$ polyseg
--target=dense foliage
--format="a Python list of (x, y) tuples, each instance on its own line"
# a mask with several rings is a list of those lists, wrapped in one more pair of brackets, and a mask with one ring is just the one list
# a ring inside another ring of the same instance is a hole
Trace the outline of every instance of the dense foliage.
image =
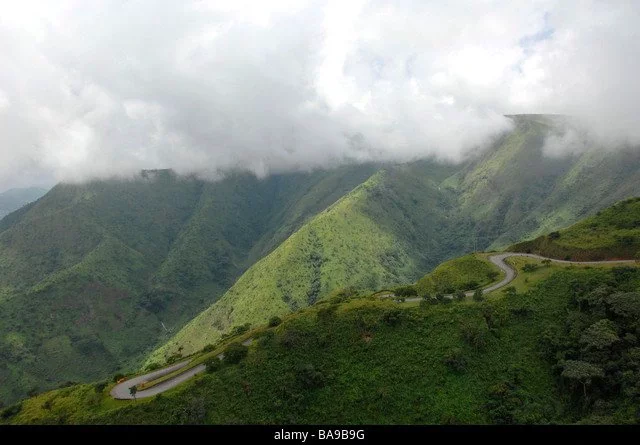
[[(601, 149), (559, 159), (544, 157), (543, 140), (556, 124), (544, 116), (514, 116), (514, 129), (470, 161), (456, 166), (421, 160), (399, 165), (352, 165), (310, 172), (278, 174), (261, 179), (242, 173), (232, 173), (214, 183), (161, 171), (149, 171), (129, 180), (96, 181), (80, 185), (60, 184), (41, 199), (0, 220), (0, 402), (9, 403), (27, 395), (74, 381), (88, 381), (136, 369), (151, 350), (171, 340), (148, 359), (147, 366), (157, 366), (203, 348), (247, 323), (253, 326), (328, 298), (335, 289), (352, 286), (363, 292), (410, 284), (443, 261), (474, 250), (499, 247), (567, 225), (622, 198), (640, 193), (637, 174), (640, 157), (639, 151), (607, 153)], [(479, 269), (477, 279), (458, 274), (452, 288), (481, 285), (488, 275)], [(432, 298), (447, 290), (434, 285)]]
[(210, 371), (161, 396), (136, 402), (114, 402), (98, 395), (89, 384), (41, 395), (5, 412), (5, 421), (23, 423), (353, 423), (527, 423), (633, 423), (638, 421), (638, 360), (636, 348), (640, 272), (635, 268), (565, 270), (557, 272), (526, 293), (509, 292), (509, 297), (496, 295), (483, 302), (453, 302), (447, 305), (410, 306), (360, 297), (341, 303), (321, 302), (302, 312), (285, 317), (280, 325), (255, 332), (256, 341), (230, 363), (218, 361)]
[(513, 251), (535, 253), (550, 257), (578, 261), (614, 259), (640, 259), (640, 198), (632, 198), (620, 202), (599, 212), (595, 215), (585, 219), (564, 230), (553, 232), (530, 241), (519, 243), (509, 248)]
[(317, 213), (371, 175), (375, 167), (366, 165), (304, 174), (275, 175), (262, 181), (248, 174), (235, 174), (215, 183), (175, 175), (168, 171), (147, 171), (137, 178), (125, 181), (97, 181), (81, 185), (59, 184), (40, 200), (9, 215), (0, 222), (0, 402), (8, 403), (32, 393), (52, 388), (69, 381), (77, 382), (107, 377), (117, 371), (136, 369), (150, 350), (220, 296), (249, 265), (285, 239), (311, 215)]

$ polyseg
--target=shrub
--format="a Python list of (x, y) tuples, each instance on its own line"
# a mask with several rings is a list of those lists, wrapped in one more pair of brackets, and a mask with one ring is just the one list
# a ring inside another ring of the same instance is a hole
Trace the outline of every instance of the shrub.
[(282, 321), (280, 317), (276, 316), (274, 316), (270, 318), (268, 324), (269, 327), (275, 327), (281, 324)]
[(549, 233), (548, 238), (553, 240), (558, 239), (561, 237), (560, 232), (556, 231)]
[(399, 297), (405, 297), (416, 296), (418, 295), (417, 290), (414, 285), (408, 285), (410, 286), (405, 286), (399, 287), (394, 290), (394, 294)]
[(171, 364), (175, 363), (181, 359), (182, 359), (182, 354), (178, 352), (173, 354), (167, 358), (167, 364)]
[(457, 348), (448, 352), (443, 361), (445, 365), (449, 367), (452, 371), (457, 372), (463, 372), (466, 370), (467, 362), (462, 350)]
[(522, 267), (522, 271), (527, 273), (535, 271), (538, 267), (536, 264), (531, 263), (527, 263)]
[(204, 363), (206, 367), (206, 372), (208, 373), (212, 373), (216, 371), (221, 368), (222, 364), (222, 362), (218, 357), (214, 357)]
[(390, 309), (384, 312), (382, 316), (382, 321), (386, 324), (392, 326), (396, 326), (401, 322), (402, 312), (400, 309), (393, 308), (395, 309)]
[(461, 334), (463, 339), (467, 344), (471, 346), (477, 350), (483, 349), (486, 345), (486, 336), (488, 330), (485, 323), (479, 324), (474, 324), (468, 323), (463, 325)]
[(490, 281), (494, 281), (498, 278), (499, 274), (499, 272), (495, 271), (492, 270), (492, 271), (487, 272), (486, 276)]
[(465, 286), (466, 289), (475, 289), (479, 287), (480, 285), (477, 281), (473, 280), (472, 280), (468, 282), (467, 282)]
[(248, 347), (243, 345), (238, 342), (233, 342), (227, 346), (224, 352), (224, 362), (231, 364), (237, 364), (247, 355), (248, 351)]
[(306, 364), (300, 365), (296, 368), (296, 377), (301, 386), (308, 389), (314, 388), (318, 388), (324, 386), (325, 381), (325, 377), (320, 371), (316, 370), (312, 364)]
[(230, 335), (231, 336), (235, 336), (243, 334), (247, 332), (248, 332), (251, 327), (251, 323), (247, 323), (243, 325), (236, 326), (231, 330)]
[(215, 348), (216, 347), (212, 344), (207, 344), (201, 351), (203, 353), (205, 353), (212, 352)]
[(287, 349), (291, 349), (299, 346), (303, 338), (303, 333), (298, 329), (290, 327), (280, 336), (279, 342), (283, 347)]
[(482, 289), (478, 288), (479, 289), (476, 289), (473, 295), (473, 300), (477, 302), (483, 301), (484, 299), (483, 293)]
[(266, 331), (265, 331), (258, 337), (257, 342), (258, 346), (263, 348), (269, 345), (274, 339), (276, 335), (274, 331), (272, 330), (268, 330)]
[(43, 403), (41, 407), (46, 410), (51, 410), (52, 406), (52, 401), (53, 400), (49, 399)]
[(153, 362), (154, 363), (150, 363), (145, 369), (147, 371), (153, 371), (158, 369), (161, 367), (159, 363)]
[(463, 301), (465, 298), (466, 297), (465, 292), (461, 291), (463, 290), (458, 290), (457, 292), (456, 290), (455, 296), (456, 300), (461, 301)]
[(101, 383), (97, 383), (94, 385), (94, 389), (96, 393), (102, 393), (103, 391), (107, 385), (107, 383), (105, 382), (99, 382)]
[(509, 297), (512, 297), (516, 295), (517, 293), (516, 288), (513, 286), (508, 286), (503, 290), (503, 294), (504, 294)]
[(338, 306), (333, 304), (326, 307), (322, 307), (322, 308), (318, 310), (317, 315), (318, 319), (323, 322), (327, 322), (333, 319), (335, 316), (336, 311)]

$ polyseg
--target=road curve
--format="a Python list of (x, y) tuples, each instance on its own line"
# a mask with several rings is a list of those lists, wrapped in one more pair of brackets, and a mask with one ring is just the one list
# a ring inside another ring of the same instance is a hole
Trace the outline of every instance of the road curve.
[[(130, 388), (141, 383), (151, 381), (157, 379), (187, 366), (191, 360), (186, 360), (181, 362), (159, 370), (135, 377), (118, 384), (111, 389), (110, 394), (114, 399), (125, 400), (131, 400), (135, 398), (130, 393)], [(138, 390), (136, 393), (135, 399), (151, 397), (166, 391), (180, 384), (196, 375), (205, 371), (206, 367), (203, 363), (181, 373), (148, 389)], [(242, 345), (249, 346), (254, 341), (251, 337), (242, 342)], [(221, 360), (224, 358), (224, 354), (220, 353), (216, 357)]]
[[(130, 393), (130, 388), (143, 382), (157, 379), (163, 376), (185, 367), (189, 364), (190, 360), (187, 360), (168, 367), (139, 376), (133, 378), (118, 384), (111, 389), (110, 394), (114, 399), (130, 400), (135, 398)], [(201, 372), (205, 369), (204, 365), (199, 365), (184, 372), (171, 379), (154, 386), (146, 390), (139, 390), (136, 394), (136, 398), (141, 398), (150, 397), (165, 391)]]
[[(585, 265), (596, 264), (635, 263), (635, 260), (588, 261), (580, 262), (552, 259), (533, 254), (506, 252), (489, 256), (490, 261), (505, 272), (505, 278), (499, 282), (483, 289), (483, 293), (488, 293), (503, 287), (512, 282), (516, 276), (516, 270), (506, 263), (505, 259), (516, 256), (527, 257), (544, 260), (548, 259), (553, 262)], [(168, 374), (185, 367), (189, 364), (190, 360), (186, 360), (163, 369), (132, 378), (113, 387), (110, 393), (114, 399), (130, 400), (134, 398), (130, 393), (129, 388), (144, 382), (154, 380)], [(135, 398), (142, 398), (151, 397), (173, 388), (205, 370), (207, 366), (200, 364), (148, 389), (138, 391)], [(422, 297), (405, 298), (405, 302), (420, 301)], [(252, 344), (253, 338), (249, 338), (241, 343), (246, 346)], [(465, 292), (465, 296), (472, 296), (474, 291)], [(393, 296), (391, 294), (385, 294), (381, 298)], [(225, 355), (219, 353), (218, 358), (222, 359)], [(453, 298), (453, 295), (445, 295), (446, 298)]]
[[(503, 271), (505, 272), (505, 278), (499, 282), (483, 289), (483, 295), (501, 288), (509, 284), (515, 279), (516, 275), (515, 269), (506, 263), (505, 259), (516, 256), (533, 258), (543, 260), (547, 259), (553, 262), (559, 263), (585, 265), (596, 264), (634, 263), (635, 263), (635, 260), (617, 260), (595, 261), (588, 261), (582, 262), (563, 260), (548, 258), (534, 254), (507, 252), (489, 256), (489, 260)], [(413, 297), (405, 299), (406, 302), (416, 301), (420, 301), (422, 297)], [(470, 291), (465, 293), (466, 296), (472, 296), (475, 291)], [(445, 295), (445, 298), (453, 298), (453, 295)]]

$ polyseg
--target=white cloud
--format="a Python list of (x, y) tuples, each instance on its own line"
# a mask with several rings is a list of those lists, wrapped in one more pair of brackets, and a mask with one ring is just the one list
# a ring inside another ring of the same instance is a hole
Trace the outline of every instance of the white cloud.
[[(184, 1), (89, 2), (71, 0), (56, 2), (28, 0), (19, 3), (0, 0), (3, 13), (0, 23), (0, 188), (42, 178), (71, 180), (130, 173), (142, 168), (172, 167), (181, 172), (214, 172), (240, 166), (264, 175), (272, 171), (310, 168), (351, 160), (405, 160), (432, 155), (458, 161), (511, 127), (504, 114), (553, 112), (575, 115), (588, 127), (587, 137), (606, 145), (640, 144), (640, 85), (636, 80), (638, 69), (640, 5), (632, 1), (609, 2), (540, 0), (526, 3), (494, 0), (437, 2), (407, 1)], [(575, 137), (567, 133), (549, 141), (546, 148), (556, 153), (576, 151)]]

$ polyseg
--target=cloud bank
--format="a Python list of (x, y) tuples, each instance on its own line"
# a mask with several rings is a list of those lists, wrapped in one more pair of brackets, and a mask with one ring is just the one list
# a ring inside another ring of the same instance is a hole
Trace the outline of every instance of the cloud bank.
[[(606, 144), (640, 144), (640, 84), (636, 80), (640, 66), (640, 4), (634, 1), (453, 1), (447, 2), (403, 1), (206, 1), (0, 1), (0, 188), (44, 181), (73, 180), (129, 174), (143, 168), (173, 168), (179, 172), (209, 174), (233, 168), (246, 168), (261, 176), (276, 171), (311, 168), (349, 161), (388, 160), (404, 161), (429, 156), (457, 162), (511, 128), (505, 113), (561, 113), (579, 117), (591, 136)], [(559, 137), (548, 146), (563, 149), (563, 137), (575, 150), (575, 136)]]

